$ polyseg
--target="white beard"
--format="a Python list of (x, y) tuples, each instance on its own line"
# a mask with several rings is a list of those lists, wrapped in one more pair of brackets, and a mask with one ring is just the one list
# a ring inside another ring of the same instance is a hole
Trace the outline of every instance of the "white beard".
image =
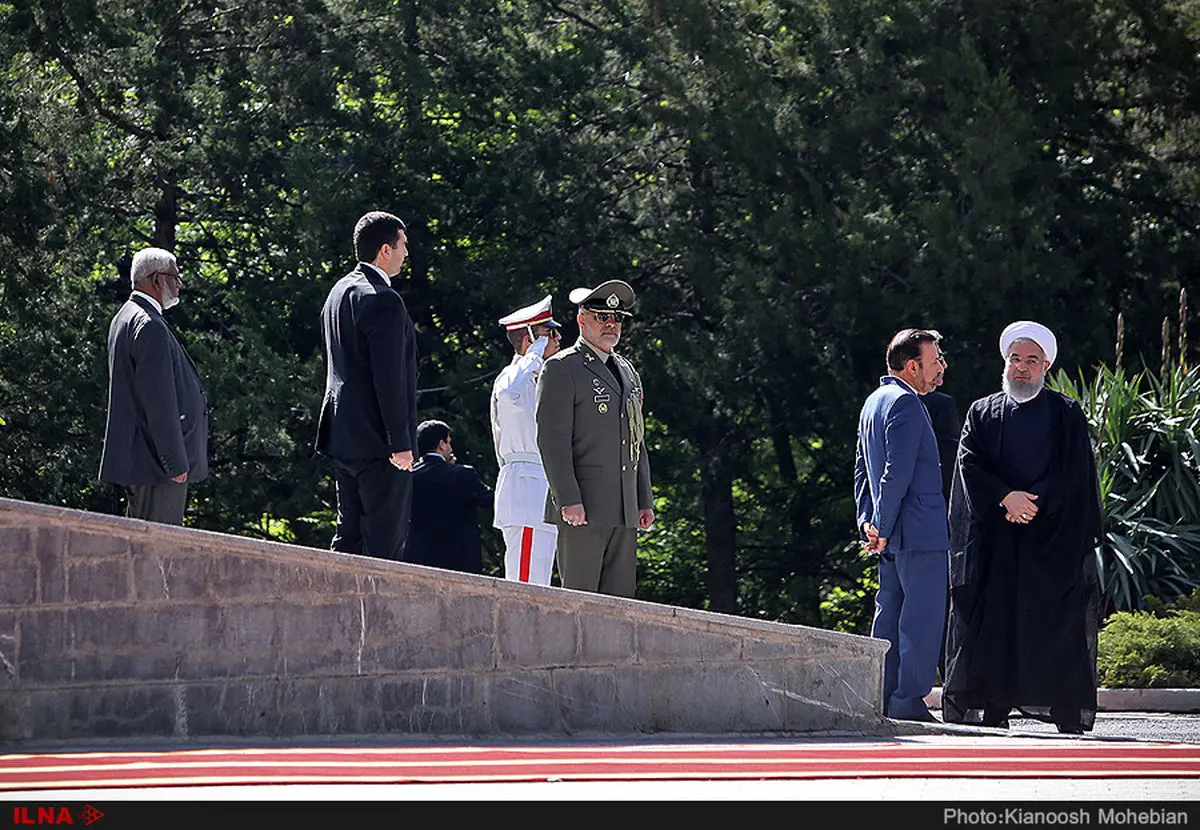
[(1036, 397), (1044, 387), (1044, 375), (1036, 381), (1029, 382), (1010, 380), (1006, 371), (1002, 376), (1002, 388), (1005, 394), (1018, 403), (1025, 403)]
[(179, 304), (180, 298), (178, 293), (171, 297), (164, 297), (162, 303), (161, 303), (163, 311), (165, 311), (174, 307)]

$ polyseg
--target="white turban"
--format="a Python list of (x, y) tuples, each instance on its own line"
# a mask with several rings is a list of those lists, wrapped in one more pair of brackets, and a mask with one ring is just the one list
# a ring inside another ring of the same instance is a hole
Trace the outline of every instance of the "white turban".
[(1031, 321), (1018, 321), (1010, 324), (1002, 331), (999, 341), (999, 347), (1002, 358), (1007, 359), (1012, 345), (1017, 339), (1025, 339), (1035, 342), (1044, 352), (1046, 360), (1051, 364), (1055, 361), (1057, 354), (1057, 343), (1055, 335), (1044, 325)]

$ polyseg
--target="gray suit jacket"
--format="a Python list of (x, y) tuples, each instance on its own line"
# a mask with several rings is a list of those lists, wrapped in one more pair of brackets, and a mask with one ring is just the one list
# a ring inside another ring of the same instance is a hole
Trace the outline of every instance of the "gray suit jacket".
[(544, 520), (562, 527), (561, 507), (583, 503), (589, 526), (637, 527), (638, 509), (653, 507), (649, 462), (642, 432), (643, 389), (640, 377), (628, 359), (614, 355), (623, 382), (618, 386), (609, 370), (588, 345), (579, 341), (546, 360), (537, 385), (536, 406), (537, 440), (549, 486)]
[(208, 474), (207, 448), (208, 420), (205, 394), (193, 362), (152, 303), (134, 293), (112, 318), (108, 336), (109, 380), (108, 414), (99, 477), (104, 481), (124, 486), (160, 484), (187, 471), (189, 484), (203, 480)]

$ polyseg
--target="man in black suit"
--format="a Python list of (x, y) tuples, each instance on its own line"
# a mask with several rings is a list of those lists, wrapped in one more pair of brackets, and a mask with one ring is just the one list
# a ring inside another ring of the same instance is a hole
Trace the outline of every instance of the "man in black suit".
[[(937, 441), (945, 497), (948, 505), (961, 432), (961, 422), (954, 399), (948, 394), (936, 390), (944, 383), (944, 371), (949, 365), (938, 342), (938, 359), (943, 371), (937, 376), (929, 393), (919, 396), (929, 415)], [(945, 649), (944, 642), (939, 658), (938, 666), (939, 674), (944, 674)], [(949, 610), (947, 593), (947, 621)]]
[(920, 396), (929, 414), (937, 438), (944, 489), (944, 495), (948, 499), (951, 485), (961, 429), (961, 424), (954, 399), (948, 394), (935, 390), (926, 395)]
[(159, 248), (145, 248), (134, 255), (130, 269), (132, 294), (112, 318), (108, 335), (109, 386), (107, 419), (99, 479), (125, 487), (127, 498), (126, 516), (181, 526), (186, 506), (188, 486), (207, 477), (207, 402), (195, 365), (165, 322), (162, 312), (179, 303), (182, 280), (174, 254)]
[(919, 396), (929, 415), (937, 439), (940, 464), (944, 487), (944, 494), (948, 504), (961, 430), (961, 422), (954, 399), (948, 394), (936, 390), (944, 384), (944, 373), (948, 363), (939, 341), (937, 354), (939, 363), (943, 371), (937, 377), (930, 392)]
[(375, 210), (359, 218), (352, 237), (359, 264), (333, 286), (322, 309), (322, 333), (327, 371), (325, 393), (318, 424), (316, 450), (332, 458), (339, 512), (331, 549), (394, 560), (403, 560), (409, 524), (416, 424), (417, 359), (414, 324), (391, 281), (400, 271), (407, 254), (406, 228), (402, 220), (391, 214)]
[(482, 573), (482, 562), (478, 510), (491, 504), (493, 496), (492, 488), (485, 484), (472, 466), (458, 465), (453, 452), (450, 427), (442, 421), (430, 420), (418, 425), (417, 438), (421, 458), (413, 470), (414, 490), (408, 561), (416, 563), (476, 574)]

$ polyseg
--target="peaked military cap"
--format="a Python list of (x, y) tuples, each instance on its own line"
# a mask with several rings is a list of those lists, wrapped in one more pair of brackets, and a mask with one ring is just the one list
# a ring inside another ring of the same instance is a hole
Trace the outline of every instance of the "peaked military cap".
[(593, 288), (580, 287), (571, 291), (568, 298), (571, 303), (596, 311), (617, 311), (631, 316), (635, 298), (634, 289), (627, 283), (620, 280), (609, 280)]
[(553, 319), (551, 310), (552, 296), (547, 294), (542, 300), (516, 310), (498, 320), (498, 323), (508, 330), (516, 330), (526, 326), (541, 325), (553, 327), (560, 327), (559, 323)]

